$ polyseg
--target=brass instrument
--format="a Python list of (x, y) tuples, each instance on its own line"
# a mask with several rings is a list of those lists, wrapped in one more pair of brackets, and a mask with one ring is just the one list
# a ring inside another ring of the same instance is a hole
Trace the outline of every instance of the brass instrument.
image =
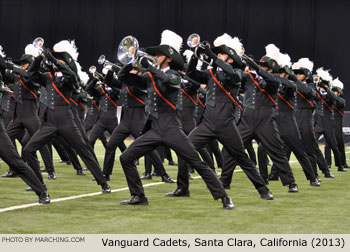
[(139, 45), (138, 41), (135, 37), (131, 36), (126, 36), (128, 37), (123, 38), (118, 47), (118, 49), (117, 56), (119, 61), (124, 65), (132, 63), (132, 65), (136, 68), (140, 70), (144, 70), (141, 63), (142, 59), (145, 58), (150, 61), (155, 66), (156, 66), (158, 70), (160, 66), (160, 64), (157, 58), (146, 53), (140, 50), (139, 49)]
[[(37, 37), (33, 42), (34, 47), (38, 49), (40, 55), (43, 55), (43, 51), (46, 50), (48, 50), (43, 46), (44, 44), (44, 39), (40, 37)], [(43, 65), (52, 65), (54, 64), (45, 57), (44, 58), (42, 62), (43, 63), (45, 64)]]
[(112, 67), (116, 67), (119, 68), (119, 71), (122, 67), (118, 65), (107, 60), (106, 59), (105, 55), (101, 55), (98, 59), (98, 63), (101, 65), (103, 65), (103, 67), (109, 70), (113, 69), (112, 68)]
[[(205, 63), (209, 65), (213, 64), (212, 63), (207, 61), (209, 57), (204, 53), (204, 50), (206, 46), (210, 46), (210, 43), (206, 41), (201, 42), (200, 40), (200, 36), (198, 34), (194, 33), (190, 35), (187, 40), (187, 44), (190, 48), (194, 48), (194, 56)], [(199, 52), (200, 51), (202, 52)]]
[(313, 82), (316, 84), (320, 83), (321, 80), (320, 79), (318, 75), (316, 74), (314, 75), (313, 76)]
[(97, 71), (96, 66), (92, 66), (89, 68), (89, 72), (93, 75), (94, 78), (102, 82), (103, 82), (104, 78), (102, 74), (98, 72)]

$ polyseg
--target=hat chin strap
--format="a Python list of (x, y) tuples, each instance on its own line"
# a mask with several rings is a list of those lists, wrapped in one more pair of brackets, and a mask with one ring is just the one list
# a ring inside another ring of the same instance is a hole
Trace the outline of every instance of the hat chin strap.
[(163, 64), (164, 65), (168, 58), (166, 55), (164, 59), (160, 64), (160, 65), (159, 69), (162, 69)]

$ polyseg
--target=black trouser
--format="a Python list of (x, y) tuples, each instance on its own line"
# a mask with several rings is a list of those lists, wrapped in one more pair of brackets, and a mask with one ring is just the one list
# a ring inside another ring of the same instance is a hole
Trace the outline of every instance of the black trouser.
[[(52, 144), (56, 150), (57, 153), (62, 161), (65, 162), (70, 161), (69, 157), (67, 152), (61, 143), (60, 143), (56, 138), (52, 140)], [(51, 149), (52, 151), (52, 148)]]
[(12, 142), (6, 133), (3, 122), (0, 115), (0, 157), (12, 168), (14, 172), (18, 173), (22, 180), (35, 191), (37, 195), (39, 195), (46, 190), (43, 184), (35, 174), (31, 168), (22, 160)]
[(253, 142), (252, 141), (248, 142), (245, 146), (245, 147), (248, 153), (249, 158), (253, 161), (256, 166), (257, 164), (257, 160), (254, 148), (253, 147)]
[[(100, 112), (100, 114), (94, 126), (93, 127), (89, 137), (90, 144), (94, 147), (94, 145), (98, 137), (99, 138), (102, 134), (103, 136), (104, 131), (108, 131), (111, 134), (118, 125), (118, 120), (115, 114), (113, 114), (109, 112)], [(118, 146), (122, 152), (126, 149), (124, 142), (123, 142), (118, 145)]]
[[(206, 145), (210, 140), (215, 139), (221, 142), (226, 150), (230, 154), (229, 158), (238, 162), (242, 169), (259, 192), (259, 193), (263, 193), (268, 190), (261, 176), (257, 171), (253, 162), (248, 157), (244, 150), (243, 142), (236, 125), (233, 115), (233, 105), (229, 103), (216, 103), (215, 108), (207, 106), (204, 112), (203, 119), (196, 129), (193, 130), (189, 136), (195, 147), (198, 149)], [(221, 180), (223, 184), (227, 185), (225, 179), (224, 181), (221, 176)], [(225, 166), (222, 172), (225, 173)]]
[[(103, 173), (109, 175), (113, 174), (112, 173), (115, 157), (115, 151), (117, 147), (123, 145), (124, 141), (130, 134), (136, 139), (140, 134), (142, 130), (146, 117), (145, 111), (143, 106), (141, 107), (130, 108), (127, 110), (123, 111), (122, 116), (121, 122), (114, 130), (106, 147)], [(150, 153), (146, 153), (146, 157), (150, 159), (151, 162), (154, 166), (157, 173), (162, 176), (167, 175), (158, 153), (156, 150), (152, 150)], [(148, 171), (149, 173), (152, 171)]]
[[(267, 153), (279, 170), (281, 179), (283, 185), (287, 185), (291, 183), (295, 182), (293, 174), (287, 158), (283, 150), (279, 132), (274, 118), (275, 108), (271, 106), (257, 106), (254, 110), (249, 108), (245, 108), (241, 117), (238, 128), (243, 140), (244, 144), (247, 145), (255, 138), (262, 143)], [(223, 180), (225, 184), (230, 184), (235, 165), (235, 161), (230, 158), (229, 163), (229, 169), (222, 174)]]
[[(62, 136), (73, 149), (77, 151), (77, 152), (93, 175), (99, 185), (107, 183), (103, 175), (96, 159), (89, 150), (89, 145), (84, 139), (77, 125), (71, 108), (68, 106), (55, 106), (54, 110), (48, 109), (46, 111), (46, 119), (43, 123), (40, 129), (30, 140), (24, 149), (24, 155), (28, 157), (33, 156), (37, 149), (51, 141), (52, 138), (58, 136)], [(42, 182), (43, 180), (37, 162), (31, 162), (29, 164), (39, 177)]]
[[(89, 135), (88, 132), (91, 131), (95, 123), (97, 118), (97, 114), (87, 114), (85, 119), (84, 122), (85, 133)], [(98, 138), (100, 139), (104, 147), (106, 148), (107, 142), (107, 140), (103, 132)]]
[(269, 161), (268, 156), (264, 147), (261, 142), (258, 145), (258, 151), (257, 149), (258, 157), (258, 163), (259, 171), (262, 177), (266, 182), (268, 178), (268, 165)]
[(316, 158), (316, 152), (319, 148), (313, 129), (312, 119), (313, 119), (313, 109), (297, 109), (295, 114), (297, 122), (305, 150), (306, 153), (313, 169), (314, 175), (318, 177), (317, 168), (317, 164), (322, 172), (325, 173), (329, 172), (326, 162), (324, 158), (317, 161)]
[[(182, 128), (185, 134), (188, 136), (195, 127), (195, 120), (193, 117), (193, 113), (194, 107), (189, 107), (185, 106), (182, 110), (178, 110), (177, 112), (179, 117), (182, 124)], [(213, 160), (209, 153), (209, 152), (206, 147), (207, 146), (204, 146), (197, 150), (202, 158), (213, 171), (215, 171), (215, 168)], [(184, 175), (178, 174), (177, 184), (179, 188), (188, 188), (189, 184), (188, 175), (187, 178), (187, 182), (183, 181), (181, 177)], [(178, 164), (182, 168), (178, 170), (180, 171), (189, 170), (189, 167), (184, 160), (179, 157), (178, 160)]]
[[(332, 120), (332, 123), (336, 139), (338, 149), (340, 153), (341, 163), (344, 167), (345, 166), (347, 165), (345, 151), (343, 134), (342, 125), (342, 117), (340, 117), (336, 116), (334, 120)], [(325, 158), (326, 160), (328, 165), (331, 165), (332, 163), (330, 147), (328, 143), (329, 142), (326, 142), (325, 151)]]
[[(324, 136), (326, 141), (332, 150), (333, 152), (336, 166), (338, 167), (342, 166), (342, 164), (339, 150), (338, 149), (337, 143), (330, 115), (326, 115), (326, 113), (330, 113), (328, 112), (324, 112), (325, 114), (324, 116), (321, 116), (317, 114), (315, 116), (315, 133), (316, 139), (320, 139), (318, 138), (323, 134)], [(318, 163), (323, 161), (324, 157), (321, 151), (319, 149), (316, 151), (317, 163)]]
[[(15, 117), (14, 121), (9, 124), (7, 128), (7, 134), (13, 142), (17, 138), (23, 133), (26, 128), (28, 136), (24, 136), (21, 142), (22, 146), (22, 151), (25, 146), (28, 142), (31, 137), (39, 130), (40, 125), (40, 121), (37, 112), (37, 105), (35, 100), (23, 100), (22, 104), (16, 103), (15, 113)], [(51, 153), (47, 145), (42, 145), (39, 149), (46, 168), (50, 172), (54, 172), (54, 167)], [(30, 157), (35, 159), (33, 161), (25, 160), (28, 162), (34, 162), (34, 161), (38, 162), (36, 156)]]
[(82, 169), (81, 165), (76, 152), (67, 142), (62, 136), (58, 136), (53, 140), (57, 140), (63, 147), (67, 152), (68, 158), (71, 162), (75, 170), (79, 170)]
[[(144, 191), (142, 185), (137, 169), (134, 163), (135, 159), (140, 157), (154, 149), (158, 146), (162, 144), (172, 149), (183, 159), (196, 170), (203, 179), (215, 200), (224, 197), (228, 197), (223, 187), (213, 171), (200, 158), (193, 145), (182, 130), (179, 120), (176, 116), (176, 112), (159, 113), (159, 119), (153, 118), (150, 129), (134, 141), (125, 152), (121, 155), (120, 160), (124, 170), (131, 195), (144, 195)], [(184, 171), (188, 176), (188, 171)], [(178, 169), (182, 169), (180, 165)]]
[(207, 144), (207, 149), (213, 161), (214, 155), (217, 165), (218, 168), (222, 168), (224, 164), (223, 157), (223, 155), (219, 147), (218, 141), (214, 139)]
[[(288, 112), (280, 112), (276, 120), (284, 145), (284, 149), (289, 160), (290, 155), (290, 151), (292, 151), (300, 164), (304, 172), (307, 179), (311, 181), (315, 181), (315, 175), (307, 154), (305, 150), (304, 144), (302, 141), (299, 129), (296, 121), (295, 114), (292, 110)], [(278, 172), (274, 173), (272, 171), (275, 166), (275, 164), (271, 170), (274, 175), (278, 175)]]

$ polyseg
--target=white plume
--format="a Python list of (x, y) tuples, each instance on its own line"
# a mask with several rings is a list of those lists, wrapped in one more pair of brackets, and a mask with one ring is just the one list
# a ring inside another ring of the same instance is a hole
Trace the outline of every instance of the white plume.
[(161, 35), (161, 41), (160, 45), (166, 45), (170, 46), (176, 50), (179, 54), (182, 44), (183, 40), (182, 37), (181, 37), (174, 32), (169, 30), (164, 30)]
[(230, 39), (228, 44), (226, 45), (229, 47), (235, 50), (238, 55), (241, 56), (244, 54), (245, 50), (242, 43), (240, 41), (238, 37), (233, 37), (235, 38)]
[(75, 44), (74, 40), (68, 41), (70, 40), (62, 40), (54, 45), (53, 50), (56, 52), (66, 52), (76, 61), (77, 61), (79, 53), (78, 54), (77, 48)]
[(315, 63), (311, 62), (308, 58), (300, 58), (297, 62), (292, 65), (292, 69), (295, 70), (302, 68), (306, 68), (307, 69), (311, 72), (312, 72), (314, 64)]
[(316, 71), (317, 74), (322, 80), (330, 82), (333, 79), (329, 72), (329, 70), (324, 70), (322, 66), (320, 69), (319, 67)]
[(340, 81), (338, 77), (332, 81), (332, 87), (337, 87), (341, 89), (345, 88), (344, 87), (344, 86), (343, 82)]
[(284, 54), (280, 53), (278, 58), (276, 60), (279, 66), (282, 68), (286, 66), (291, 67), (291, 65), (292, 65), (290, 56), (288, 54)]
[(229, 43), (232, 38), (231, 36), (226, 33), (224, 33), (224, 34), (216, 38), (213, 43), (215, 47), (220, 47), (218, 46), (224, 45), (228, 46)]
[(25, 48), (25, 54), (34, 56), (35, 57), (39, 56), (39, 50), (32, 44), (28, 44)]
[(2, 57), (6, 57), (6, 55), (4, 51), (3, 52), (3, 48), (0, 44), (0, 54)]
[(266, 52), (266, 56), (272, 59), (277, 60), (278, 56), (279, 58), (280, 53), (280, 49), (276, 46), (273, 44), (268, 44), (265, 48)]
[(89, 79), (89, 75), (86, 72), (82, 71), (82, 69), (81, 65), (77, 62), (75, 62), (75, 64), (77, 68), (77, 72), (81, 81), (84, 85), (86, 85)]

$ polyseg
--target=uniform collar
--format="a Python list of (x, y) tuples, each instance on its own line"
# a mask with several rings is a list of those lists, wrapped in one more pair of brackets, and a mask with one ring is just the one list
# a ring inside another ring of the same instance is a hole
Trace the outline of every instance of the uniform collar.
[(161, 71), (165, 73), (166, 72), (169, 70), (170, 70), (170, 66), (167, 66), (167, 67), (161, 70)]

